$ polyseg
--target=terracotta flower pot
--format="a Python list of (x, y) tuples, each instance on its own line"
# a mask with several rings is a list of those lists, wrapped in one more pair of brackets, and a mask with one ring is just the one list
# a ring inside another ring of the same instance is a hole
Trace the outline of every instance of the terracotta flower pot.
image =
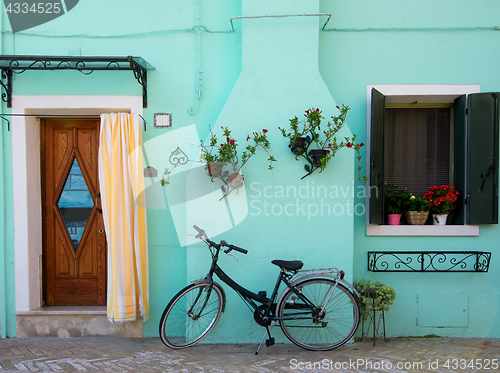
[(244, 179), (242, 174), (234, 173), (229, 175), (228, 176), (228, 181), (233, 188), (238, 188), (242, 186), (243, 186), (243, 181)]
[(400, 223), (401, 214), (389, 214), (387, 215), (388, 221), (388, 225), (399, 225)]
[(205, 166), (205, 168), (208, 172), (208, 174), (212, 177), (220, 177), (221, 175), (222, 169), (224, 165), (224, 163), (218, 162), (211, 162)]

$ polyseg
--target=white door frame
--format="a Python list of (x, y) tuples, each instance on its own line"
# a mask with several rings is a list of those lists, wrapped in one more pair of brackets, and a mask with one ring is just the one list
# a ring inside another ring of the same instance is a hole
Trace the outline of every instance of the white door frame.
[(16, 312), (33, 310), (42, 307), (42, 278), (41, 267), (42, 245), (42, 229), (40, 147), (41, 142), (39, 118), (54, 115), (96, 115), (104, 113), (121, 112), (130, 112), (143, 115), (142, 96), (93, 96), (79, 95), (63, 96), (45, 95), (39, 96), (13, 95), (12, 113), (21, 114), (40, 114), (39, 117), (31, 116), (13, 116), (11, 122), (12, 138), (13, 185), (14, 197), (14, 228), (15, 272), (15, 308)]

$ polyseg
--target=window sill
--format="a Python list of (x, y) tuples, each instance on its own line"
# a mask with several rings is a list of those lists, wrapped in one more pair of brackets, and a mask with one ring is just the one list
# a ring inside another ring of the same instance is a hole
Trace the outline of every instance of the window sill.
[(395, 226), (385, 225), (366, 225), (366, 235), (369, 236), (479, 236), (479, 225), (447, 225), (443, 226), (425, 225), (399, 225)]

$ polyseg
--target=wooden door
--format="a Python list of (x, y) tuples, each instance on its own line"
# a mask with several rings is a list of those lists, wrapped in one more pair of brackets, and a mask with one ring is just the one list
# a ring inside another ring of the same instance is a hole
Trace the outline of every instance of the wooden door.
[(42, 143), (43, 249), (44, 297), (45, 305), (75, 305), (86, 306), (106, 304), (106, 242), (102, 214), (99, 208), (98, 163), (99, 119), (46, 119), (41, 121), (42, 131)]

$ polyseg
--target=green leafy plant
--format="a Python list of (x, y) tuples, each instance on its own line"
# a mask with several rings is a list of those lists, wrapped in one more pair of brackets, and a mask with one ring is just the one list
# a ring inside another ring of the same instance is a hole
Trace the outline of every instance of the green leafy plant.
[(386, 209), (388, 214), (401, 214), (405, 212), (407, 208), (407, 204), (410, 199), (410, 194), (406, 188), (403, 190), (399, 190), (398, 187), (392, 184), (388, 185), (386, 182), (385, 187), (385, 193)]
[[(289, 138), (289, 147), (294, 147), (297, 141), (297, 139), (305, 137), (309, 133), (310, 129), (309, 124), (305, 121), (300, 122), (296, 115), (294, 118), (290, 119), (290, 130), (287, 132), (284, 128), (278, 127), (282, 134), (284, 138)], [(299, 149), (299, 151), (302, 150), (302, 153), (305, 149)]]
[(360, 296), (358, 299), (358, 304), (362, 313), (375, 310), (375, 311), (380, 310), (389, 311), (389, 307), (393, 304), (396, 297), (396, 293), (394, 289), (381, 283), (378, 280), (372, 283), (368, 280), (362, 280), (354, 283), (354, 287), (358, 292)]
[[(201, 146), (203, 150), (203, 159), (207, 164), (211, 162), (231, 163), (234, 173), (239, 173), (242, 168), (256, 152), (258, 148), (263, 149), (268, 155), (268, 160), (269, 162), (268, 169), (273, 170), (273, 162), (277, 161), (270, 153), (271, 144), (267, 136), (268, 129), (263, 129), (262, 132), (254, 132), (252, 136), (248, 135), (245, 141), (249, 142), (240, 154), (239, 149), (236, 139), (232, 137), (231, 132), (227, 127), (221, 127), (223, 132), (223, 140), (219, 143), (216, 135), (211, 131), (211, 136), (209, 140), (209, 144), (207, 147), (202, 141)], [(253, 143), (249, 143), (251, 139)]]
[(425, 199), (421, 197), (417, 197), (413, 195), (411, 195), (406, 204), (406, 211), (428, 212), (430, 208), (429, 204), (429, 200)]
[(341, 149), (345, 147), (356, 151), (358, 164), (357, 170), (358, 172), (358, 179), (363, 182), (367, 182), (368, 179), (366, 175), (361, 176), (361, 172), (362, 168), (359, 164), (362, 158), (360, 150), (365, 144), (356, 142), (357, 134), (350, 137), (345, 137), (339, 142), (336, 135), (344, 127), (347, 114), (350, 109), (349, 106), (342, 105), (342, 107), (336, 106), (340, 112), (338, 116), (333, 116), (326, 124), (321, 120), (326, 119), (322, 116), (322, 112), (317, 108), (312, 108), (305, 111), (305, 120), (300, 122), (297, 116), (290, 120), (290, 129), (288, 130), (278, 127), (284, 137), (289, 139), (289, 147), (293, 149), (298, 139), (307, 136), (307, 143), (314, 142), (317, 149), (325, 150), (326, 154), (321, 159), (320, 169), (325, 169), (327, 164), (336, 154)]

